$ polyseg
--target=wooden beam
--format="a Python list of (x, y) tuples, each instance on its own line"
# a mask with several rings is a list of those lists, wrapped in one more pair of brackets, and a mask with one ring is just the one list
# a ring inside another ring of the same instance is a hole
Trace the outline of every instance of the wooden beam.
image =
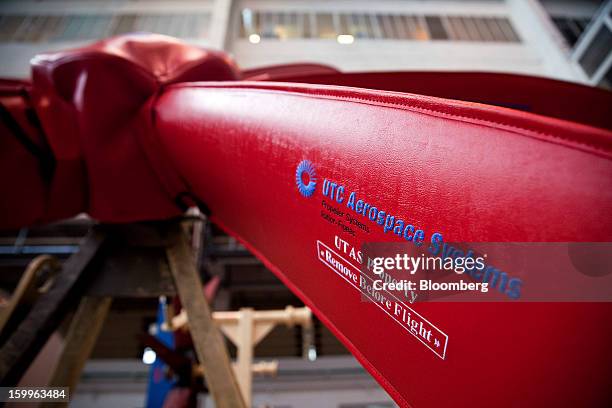
[(191, 333), (198, 358), (204, 369), (205, 378), (217, 408), (245, 408), (246, 406), (234, 374), (222, 335), (214, 323), (209, 306), (203, 294), (203, 286), (198, 274), (192, 252), (186, 236), (179, 223), (170, 226), (170, 233), (173, 239), (166, 250), (169, 264), (180, 299), (189, 319)]
[[(93, 297), (85, 296), (81, 300), (66, 337), (62, 353), (49, 384), (50, 387), (69, 387), (71, 394), (76, 389), (83, 369), (95, 345), (111, 306), (112, 298), (108, 297)], [(45, 408), (68, 407), (68, 402), (59, 404), (55, 403), (47, 403), (41, 405)]]
[(238, 343), (236, 343), (237, 349), (237, 361), (236, 370), (239, 384), (248, 407), (251, 403), (252, 383), (253, 343), (254, 321), (254, 312), (252, 308), (242, 308), (240, 311), (240, 316), (238, 324)]
[(0, 350), (0, 383), (4, 386), (15, 386), (19, 380), (53, 331), (55, 331), (70, 309), (77, 304), (84, 285), (86, 271), (94, 260), (105, 240), (106, 234), (98, 229), (94, 228), (87, 234), (79, 251), (68, 259), (64, 264), (61, 272), (57, 275), (51, 288), (39, 298), (25, 318)]

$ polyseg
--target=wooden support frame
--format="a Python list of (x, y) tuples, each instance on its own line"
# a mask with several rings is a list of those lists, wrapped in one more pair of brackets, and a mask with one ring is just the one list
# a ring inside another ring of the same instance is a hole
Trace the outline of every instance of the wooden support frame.
[(173, 225), (171, 229), (172, 242), (166, 250), (170, 267), (179, 296), (190, 322), (191, 333), (198, 358), (204, 369), (204, 374), (217, 408), (241, 408), (246, 406), (232, 368), (227, 350), (221, 334), (214, 323), (209, 306), (202, 291), (202, 283), (197, 272), (195, 261), (185, 234), (179, 225)]
[[(108, 297), (95, 297), (85, 296), (81, 300), (66, 337), (61, 356), (48, 385), (52, 387), (67, 387), (71, 390), (75, 390), (86, 362), (92, 351), (110, 309), (112, 298)], [(68, 406), (67, 402), (59, 403), (45, 403), (40, 406), (47, 408)]]
[[(252, 365), (254, 352), (253, 348), (254, 344), (254, 310), (251, 308), (243, 308), (238, 325), (238, 330), (240, 341), (237, 345), (239, 346), (237, 350), (237, 363), (236, 370), (240, 386), (247, 402), (247, 404), (251, 405), (252, 387)], [(239, 347), (244, 344), (247, 347)]]
[(67, 260), (48, 292), (42, 295), (16, 330), (0, 349), (0, 383), (4, 386), (15, 386), (19, 380), (53, 331), (57, 329), (68, 312), (78, 299), (84, 283), (86, 271), (99, 253), (102, 246), (105, 241), (106, 235), (98, 229), (93, 229), (86, 236), (79, 252)]
[[(239, 385), (247, 405), (250, 406), (252, 395), (252, 382), (253, 374), (275, 374), (279, 365), (275, 362), (263, 362), (253, 363), (253, 349), (277, 324), (284, 324), (289, 327), (299, 325), (307, 329), (312, 327), (312, 311), (307, 307), (296, 308), (288, 305), (284, 310), (272, 310), (256, 311), (251, 308), (242, 308), (238, 311), (224, 311), (214, 312), (212, 316), (215, 323), (225, 335), (237, 348), (237, 361), (234, 367)], [(167, 330), (186, 330), (192, 327), (184, 308), (180, 313), (168, 320)]]
[[(163, 294), (173, 294), (175, 288), (190, 319), (192, 337), (199, 360), (204, 369), (207, 384), (217, 408), (246, 408), (245, 402), (236, 379), (222, 335), (214, 323), (210, 309), (205, 299), (192, 248), (179, 219), (162, 222), (134, 224), (121, 226), (96, 226), (88, 233), (79, 251), (66, 262), (48, 292), (42, 295), (21, 324), (0, 349), (0, 382), (5, 386), (16, 385), (28, 366), (52, 332), (56, 330), (69, 311), (81, 301), (70, 327), (62, 354), (49, 385), (67, 387), (74, 391), (86, 361), (92, 351), (114, 296)], [(144, 265), (152, 269), (148, 275), (133, 271), (126, 273), (131, 265)], [(166, 277), (170, 277), (174, 287), (169, 287)], [(149, 279), (155, 275), (160, 279)]]

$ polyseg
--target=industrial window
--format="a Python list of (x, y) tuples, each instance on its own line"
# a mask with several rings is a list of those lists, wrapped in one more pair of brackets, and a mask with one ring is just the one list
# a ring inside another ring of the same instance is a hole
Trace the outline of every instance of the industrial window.
[(434, 16), (426, 16), (425, 19), (426, 23), (429, 28), (429, 30), (432, 39), (437, 40), (443, 40), (449, 37), (440, 17)]
[(612, 33), (606, 25), (602, 25), (589, 45), (589, 46), (579, 59), (580, 64), (589, 77), (592, 77), (611, 52), (612, 40)]
[[(497, 17), (449, 16), (370, 13), (326, 13), (322, 12), (312, 13), (307, 12), (283, 13), (268, 11), (253, 11), (249, 9), (243, 9), (241, 14), (240, 37), (244, 39), (256, 34), (257, 42), (262, 38), (284, 39), (289, 38), (306, 38), (337, 39), (348, 36), (357, 39), (427, 40), (489, 42), (521, 42), (509, 19)], [(259, 26), (256, 21), (262, 22)]]
[(391, 39), (398, 38), (394, 25), (393, 19), (391, 15), (377, 15), (377, 22), (381, 29), (382, 34), (380, 38), (384, 38)]
[(510, 24), (506, 19), (496, 18), (482, 18), (460, 17), (444, 17), (443, 21), (448, 30), (450, 38), (457, 41), (503, 42), (518, 42), (518, 36)]
[(370, 19), (366, 15), (362, 14), (352, 14), (352, 19), (353, 25), (352, 25), (350, 34), (352, 34), (357, 38), (375, 38)]
[(403, 17), (407, 30), (410, 39), (419, 40), (429, 40), (429, 31), (426, 26), (426, 22), (424, 18), (415, 16), (403, 16)]
[(302, 36), (302, 30), (298, 28), (298, 15), (295, 13), (284, 13), (278, 28), (281, 38), (297, 38)]
[(610, 90), (612, 90), (612, 67), (610, 67), (602, 78), (597, 85), (598, 86), (605, 89)]
[(612, 68), (612, 2), (604, 2), (598, 11), (580, 36), (573, 49), (571, 56), (572, 61), (576, 62), (582, 69), (589, 83), (594, 86), (599, 86), (608, 89), (610, 88), (610, 72)]
[(261, 30), (261, 38), (273, 38), (277, 37), (275, 29), (276, 27), (276, 23), (277, 17), (276, 13), (262, 13), (259, 18)]
[(330, 13), (316, 13), (316, 19), (317, 33), (316, 37), (320, 38), (335, 39), (339, 33), (336, 29), (336, 26), (334, 20), (334, 16)]
[(0, 41), (5, 42), (10, 41), (13, 37), (19, 28), (22, 24), (25, 18), (24, 16), (2, 16), (0, 19)]
[[(32, 42), (45, 41), (60, 34), (65, 24), (64, 18), (56, 16), (23, 16), (21, 24), (17, 27), (13, 27), (11, 23), (7, 29), (7, 38), (3, 36), (2, 41), (8, 41), (12, 38), (14, 41), (21, 42)], [(14, 30), (12, 34), (8, 32), (12, 27)], [(8, 17), (7, 19), (14, 18), (16, 17)]]
[(314, 36), (316, 24), (314, 16), (308, 13), (299, 13), (299, 20), (303, 25), (302, 38), (313, 38)]
[(114, 17), (115, 23), (110, 34), (115, 35), (133, 32), (149, 32), (171, 36), (179, 38), (203, 38), (207, 36), (210, 17), (208, 14), (195, 14), (189, 15), (167, 14), (161, 14), (157, 15), (123, 15)]
[(121, 15), (101, 14), (66, 15), (0, 15), (0, 42), (36, 42), (92, 40), (129, 32), (150, 32), (168, 35), (180, 38), (203, 38), (207, 36), (210, 19), (210, 14), (171, 14), (145, 15), (125, 14)]
[(258, 21), (262, 21), (262, 33), (261, 37), (266, 38), (275, 38), (282, 39), (301, 37), (301, 32), (298, 31), (298, 15), (295, 13), (264, 13), (258, 17)]
[(340, 22), (340, 33), (349, 34), (356, 38), (374, 38), (374, 34), (371, 27), (369, 19), (365, 15), (355, 14), (339, 14)]
[(584, 31), (588, 24), (591, 18), (577, 18), (561, 16), (562, 17), (553, 17), (552, 19), (554, 23), (563, 36), (565, 40), (570, 47), (574, 46)]

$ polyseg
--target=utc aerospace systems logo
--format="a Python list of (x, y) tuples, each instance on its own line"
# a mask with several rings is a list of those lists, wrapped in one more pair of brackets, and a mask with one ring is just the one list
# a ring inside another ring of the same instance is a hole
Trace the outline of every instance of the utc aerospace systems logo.
[(299, 191), (304, 197), (311, 197), (315, 190), (316, 184), (316, 173), (313, 164), (307, 160), (302, 160), (298, 165), (296, 171), (296, 184)]

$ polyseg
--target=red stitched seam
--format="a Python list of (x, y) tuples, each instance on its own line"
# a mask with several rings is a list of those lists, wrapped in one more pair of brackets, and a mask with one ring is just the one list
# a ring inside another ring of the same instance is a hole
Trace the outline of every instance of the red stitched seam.
[[(484, 125), (493, 125), (504, 127), (506, 131), (519, 130), (526, 133), (522, 133), (514, 131), (514, 133), (524, 136), (540, 135), (553, 140), (546, 140), (549, 142), (561, 142), (565, 146), (575, 148), (583, 148), (581, 150), (604, 156), (609, 159), (612, 155), (612, 151), (596, 145), (561, 136), (530, 129), (501, 122), (484, 119), (475, 117), (444, 112), (439, 110), (413, 106), (411, 106), (407, 103), (388, 102), (372, 96), (368, 98), (356, 96), (351, 96), (341, 95), (333, 92), (311, 93), (299, 88), (294, 90), (285, 88), (259, 87), (255, 87), (223, 85), (215, 86), (196, 84), (181, 83), (178, 87), (191, 87), (195, 86), (201, 88), (235, 90), (245, 90), (256, 91), (264, 93), (281, 92), (292, 95), (301, 95), (324, 99), (328, 100), (341, 99), (359, 103), (363, 103), (372, 104), (374, 101), (378, 106), (382, 106), (412, 111), (424, 114), (434, 114), (443, 116), (449, 118), (453, 118), (465, 122), (474, 123)], [(394, 95), (387, 97), (392, 98), (398, 98)]]
[[(427, 112), (433, 113), (447, 117), (454, 118), (466, 119), (471, 121), (482, 122), (478, 124), (485, 124), (496, 125), (518, 130), (528, 133), (539, 135), (581, 146), (591, 149), (599, 153), (600, 152), (607, 154), (612, 153), (612, 152), (602, 147), (561, 136), (521, 127), (501, 122), (493, 121), (470, 116), (448, 113), (427, 108), (419, 107), (408, 107), (409, 110), (420, 111), (420, 113)], [(381, 101), (381, 100), (372, 99), (380, 104), (387, 105), (391, 107), (405, 108), (406, 106), (398, 103)], [(344, 99), (351, 100), (355, 99), (361, 101), (368, 102), (368, 99), (359, 97), (338, 95), (337, 97)], [(503, 130), (509, 131), (508, 128)]]

